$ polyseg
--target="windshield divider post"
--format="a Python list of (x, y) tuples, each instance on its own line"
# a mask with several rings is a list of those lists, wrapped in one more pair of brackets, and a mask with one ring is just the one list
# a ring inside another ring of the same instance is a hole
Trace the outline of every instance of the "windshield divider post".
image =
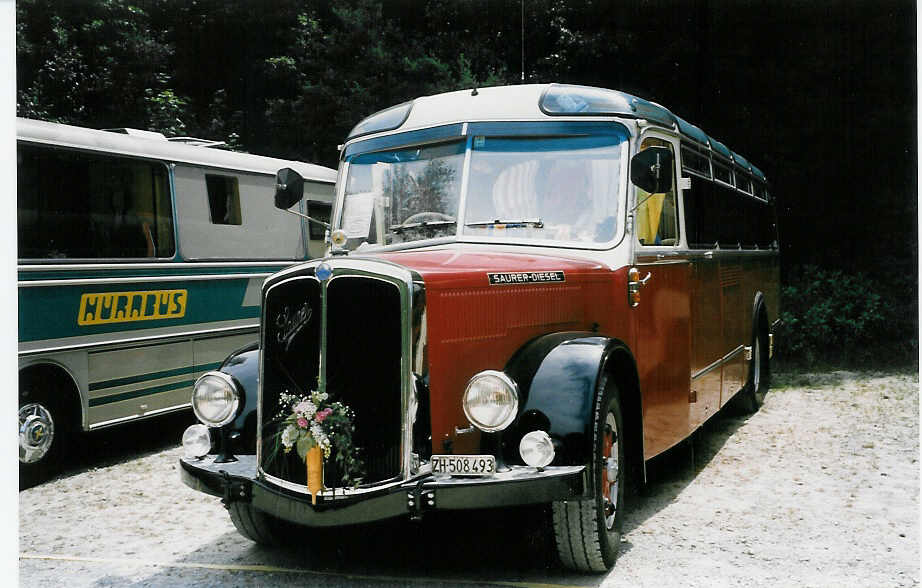
[[(466, 205), (469, 182), (472, 152), (472, 144), (473, 136), (469, 134), (466, 138), (464, 163), (462, 165), (462, 174), (458, 207), (456, 219), (457, 224), (456, 229), (456, 236), (460, 237), (463, 230), (466, 217)], [(464, 126), (464, 131), (468, 130), (466, 122)]]

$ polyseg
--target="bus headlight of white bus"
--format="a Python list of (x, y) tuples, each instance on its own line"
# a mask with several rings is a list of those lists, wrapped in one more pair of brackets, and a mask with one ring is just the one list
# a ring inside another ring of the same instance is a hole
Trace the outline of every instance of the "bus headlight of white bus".
[(220, 427), (228, 423), (236, 417), (240, 401), (240, 393), (232, 378), (225, 373), (213, 371), (206, 373), (196, 380), (194, 385), (191, 403), (196, 416), (202, 423), (210, 427)]

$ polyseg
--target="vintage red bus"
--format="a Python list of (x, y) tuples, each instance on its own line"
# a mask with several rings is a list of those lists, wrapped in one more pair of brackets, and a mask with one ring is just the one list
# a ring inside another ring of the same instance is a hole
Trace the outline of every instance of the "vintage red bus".
[[(768, 388), (774, 329), (778, 318), (779, 265), (775, 210), (764, 174), (744, 158), (659, 105), (615, 90), (555, 84), (475, 89), (416, 99), (370, 116), (355, 127), (342, 147), (328, 257), (298, 265), (268, 278), (263, 287), (261, 342), (237, 353), (197, 383), (192, 401), (202, 423), (187, 430), (181, 470), (185, 484), (224, 498), (239, 532), (258, 542), (272, 542), (287, 523), (314, 526), (346, 525), (399, 516), (418, 518), (432, 510), (550, 503), (548, 526), (566, 568), (599, 572), (613, 566), (619, 545), (626, 483), (645, 479), (645, 462), (686, 438), (731, 400), (756, 411)], [(326, 394), (348, 406), (350, 442), (360, 449), (361, 479), (347, 477), (351, 464), (338, 457), (324, 461), (322, 486), (312, 481), (304, 463), (315, 440), (286, 453), (322, 416)], [(288, 207), (299, 199), (299, 178), (290, 170), (281, 170), (276, 205)]]

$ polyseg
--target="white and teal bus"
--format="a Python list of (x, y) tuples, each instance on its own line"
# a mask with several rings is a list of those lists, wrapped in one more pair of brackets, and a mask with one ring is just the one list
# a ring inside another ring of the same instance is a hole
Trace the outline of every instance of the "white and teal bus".
[[(215, 149), (212, 143), (190, 138), (167, 139), (158, 133), (130, 130), (102, 131), (31, 120), (17, 119), (19, 435), (20, 486), (32, 484), (50, 475), (59, 464), (66, 434), (84, 432), (188, 408), (194, 379), (219, 365), (228, 352), (257, 340), (261, 284), (266, 276), (296, 262), (323, 255), (325, 240), (324, 224), (308, 222), (303, 215), (326, 222), (329, 218), (336, 171), (322, 166)], [(306, 197), (297, 217), (272, 207), (276, 171), (288, 167), (304, 176)]]

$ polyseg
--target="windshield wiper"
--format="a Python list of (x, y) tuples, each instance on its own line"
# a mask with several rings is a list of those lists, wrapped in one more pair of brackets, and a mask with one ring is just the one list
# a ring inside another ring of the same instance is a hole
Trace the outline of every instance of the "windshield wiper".
[(504, 228), (522, 228), (527, 227), (540, 228), (544, 228), (544, 224), (542, 220), (538, 218), (533, 219), (528, 219), (506, 220), (497, 219), (492, 221), (483, 221), (468, 223), (464, 226), (469, 227), (496, 227), (501, 226)]
[(398, 234), (410, 229), (427, 228), (438, 228), (456, 225), (456, 221), (443, 220), (441, 221), (423, 221), (415, 223), (407, 223), (391, 226), (388, 231)]

